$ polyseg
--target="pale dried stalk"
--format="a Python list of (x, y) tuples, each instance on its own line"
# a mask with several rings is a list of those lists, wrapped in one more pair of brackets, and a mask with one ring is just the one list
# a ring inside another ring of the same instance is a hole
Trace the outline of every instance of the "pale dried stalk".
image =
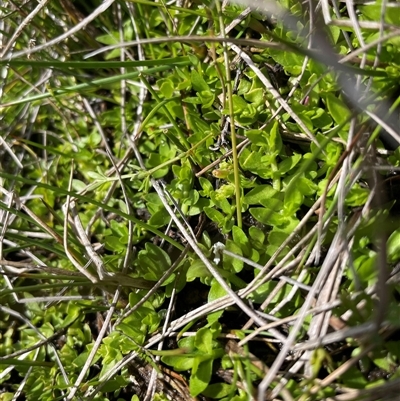
[(70, 201), (70, 207), (74, 223), (75, 230), (80, 241), (86, 250), (88, 258), (91, 262), (93, 262), (96, 267), (98, 276), (102, 281), (108, 274), (106, 270), (104, 263), (101, 258), (93, 248), (92, 244), (91, 244), (83, 226), (81, 221), (77, 210), (75, 201)]
[[(76, 268), (93, 283), (97, 283), (99, 280), (89, 272), (86, 270), (86, 266), (82, 267), (72, 254), (69, 249), (68, 242), (68, 212), (71, 202), (70, 195), (68, 195), (64, 207), (63, 206), (64, 212), (64, 223), (63, 240), (64, 250), (66, 255), (70, 261), (74, 266)], [(72, 187), (73, 169), (73, 165), (71, 168), (69, 186), (68, 190), (71, 191)]]
[(82, 29), (88, 24), (96, 18), (113, 4), (115, 0), (104, 0), (102, 4), (97, 8), (89, 15), (68, 31), (61, 35), (41, 45), (20, 51), (13, 54), (10, 58), (10, 60), (19, 58), (41, 51), (61, 42), (66, 39), (78, 32)]
[(39, 3), (36, 7), (18, 26), (16, 30), (13, 35), (5, 46), (3, 50), (0, 54), (0, 59), (2, 59), (6, 56), (10, 49), (14, 44), (19, 35), (21, 34), (24, 29), (40, 11), (43, 7), (45, 7), (49, 0), (41, 0), (37, 3)]

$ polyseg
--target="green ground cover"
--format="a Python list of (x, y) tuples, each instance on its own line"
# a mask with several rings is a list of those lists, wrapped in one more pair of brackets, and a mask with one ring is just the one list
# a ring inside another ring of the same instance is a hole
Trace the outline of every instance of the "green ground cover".
[(302, 400), (394, 400), (400, 385), (400, 268), (399, 190), (400, 10), (398, 2), (376, 1), (301, 3), (296, 0), (231, 3), (216, 1), (81, 1), (60, 0), (48, 2), (3, 2), (0, 6), (0, 284), (0, 400), (52, 401), (57, 400)]

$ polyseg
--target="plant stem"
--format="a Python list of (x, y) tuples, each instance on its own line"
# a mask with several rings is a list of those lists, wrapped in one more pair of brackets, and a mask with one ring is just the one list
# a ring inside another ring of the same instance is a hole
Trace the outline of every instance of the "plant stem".
[[(223, 42), (224, 58), (225, 63), (226, 79), (226, 85), (228, 101), (230, 121), (231, 142), (232, 146), (233, 167), (234, 173), (235, 194), (236, 202), (237, 221), (237, 225), (240, 229), (242, 226), (241, 195), (241, 190), (239, 168), (237, 149), (237, 143), (236, 139), (234, 119), (232, 89), (230, 68), (230, 64), (226, 42)], [(215, 0), (217, 1), (215, 3), (219, 18), (220, 32), (220, 37), (225, 37), (225, 28), (223, 20), (222, 12), (219, 0)]]

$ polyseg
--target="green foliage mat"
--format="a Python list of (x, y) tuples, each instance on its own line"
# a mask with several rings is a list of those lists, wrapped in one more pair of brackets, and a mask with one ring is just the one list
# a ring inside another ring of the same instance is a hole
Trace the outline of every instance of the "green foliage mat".
[(3, 2), (0, 7), (0, 190), (0, 400), (52, 401), (57, 400), (286, 400), (393, 400), (400, 382), (399, 262), (400, 258), (399, 197), (400, 10), (397, 2), (375, 1), (303, 3), (296, 0), (257, 3), (256, 9), (220, 1), (157, 2), (144, 0), (89, 2), (63, 0), (47, 2)]

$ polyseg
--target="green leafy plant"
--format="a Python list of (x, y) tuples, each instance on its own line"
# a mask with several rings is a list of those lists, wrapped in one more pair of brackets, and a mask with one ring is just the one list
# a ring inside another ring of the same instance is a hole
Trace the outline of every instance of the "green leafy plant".
[(177, 4), (141, 0), (98, 2), (65, 1), (23, 5), (6, 3), (0, 7), (0, 127), (2, 134), (0, 150), (0, 381), (0, 400), (136, 400), (152, 396), (154, 400), (207, 398), (220, 400), (277, 399), (314, 400), (338, 397), (349, 391), (378, 400), (399, 382), (398, 303), (400, 289), (398, 276), (399, 242), (397, 195), (399, 80), (398, 7), (392, 2), (327, 4), (322, 9), (294, 0), (279, 1), (272, 13), (260, 3), (257, 10), (246, 9), (244, 5), (209, 1)]

